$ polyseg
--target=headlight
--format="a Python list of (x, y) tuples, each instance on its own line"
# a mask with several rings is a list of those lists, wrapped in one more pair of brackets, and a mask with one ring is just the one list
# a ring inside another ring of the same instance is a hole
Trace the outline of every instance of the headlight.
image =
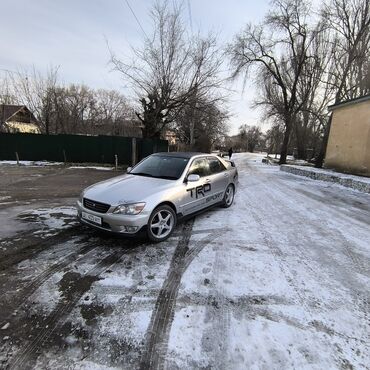
[(113, 212), (115, 214), (138, 215), (144, 208), (146, 203), (143, 202), (141, 203), (127, 204), (117, 206)]

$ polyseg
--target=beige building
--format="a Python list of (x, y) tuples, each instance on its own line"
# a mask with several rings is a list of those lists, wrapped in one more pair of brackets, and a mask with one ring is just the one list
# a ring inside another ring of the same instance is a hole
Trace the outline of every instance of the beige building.
[(325, 161), (325, 167), (336, 169), (340, 171), (355, 174), (370, 176), (370, 95), (337, 104), (329, 107), (333, 114), (328, 143)]

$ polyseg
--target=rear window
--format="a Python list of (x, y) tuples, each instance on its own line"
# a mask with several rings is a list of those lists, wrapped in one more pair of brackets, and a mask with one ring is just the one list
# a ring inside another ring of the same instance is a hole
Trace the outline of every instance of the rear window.
[(150, 156), (145, 159), (136, 166), (129, 172), (132, 174), (142, 176), (154, 177), (158, 178), (171, 179), (175, 180), (180, 178), (189, 160), (190, 159), (177, 157), (161, 156), (156, 155), (154, 156)]

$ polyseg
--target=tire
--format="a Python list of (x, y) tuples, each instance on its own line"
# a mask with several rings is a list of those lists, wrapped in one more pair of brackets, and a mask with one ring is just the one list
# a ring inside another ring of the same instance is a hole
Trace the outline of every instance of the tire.
[(177, 220), (176, 214), (172, 207), (165, 205), (160, 205), (153, 211), (149, 219), (147, 227), (147, 234), (149, 239), (154, 242), (161, 242), (169, 238), (175, 228)]
[(233, 185), (231, 184), (230, 183), (226, 189), (222, 203), (222, 207), (227, 208), (228, 208), (233, 204), (235, 193), (235, 189)]

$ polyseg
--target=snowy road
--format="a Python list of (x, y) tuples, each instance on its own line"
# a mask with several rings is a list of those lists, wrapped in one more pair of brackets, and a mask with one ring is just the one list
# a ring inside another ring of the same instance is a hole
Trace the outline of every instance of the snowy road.
[[(298, 368), (314, 369), (345, 368), (370, 368), (370, 196), (334, 185), (315, 181), (280, 172), (278, 167), (262, 164), (260, 155), (239, 154), (234, 156), (238, 167), (240, 186), (233, 206), (228, 209), (216, 208), (178, 226), (175, 235), (165, 243), (155, 245), (142, 241), (125, 241), (100, 235), (74, 224), (73, 209), (68, 205), (24, 211), (8, 225), (16, 225), (17, 235), (0, 236), (0, 294), (0, 367), (8, 368), (103, 369), (265, 369)], [(22, 245), (17, 254), (10, 251), (17, 243)], [(7, 212), (21, 212), (16, 207)]]

